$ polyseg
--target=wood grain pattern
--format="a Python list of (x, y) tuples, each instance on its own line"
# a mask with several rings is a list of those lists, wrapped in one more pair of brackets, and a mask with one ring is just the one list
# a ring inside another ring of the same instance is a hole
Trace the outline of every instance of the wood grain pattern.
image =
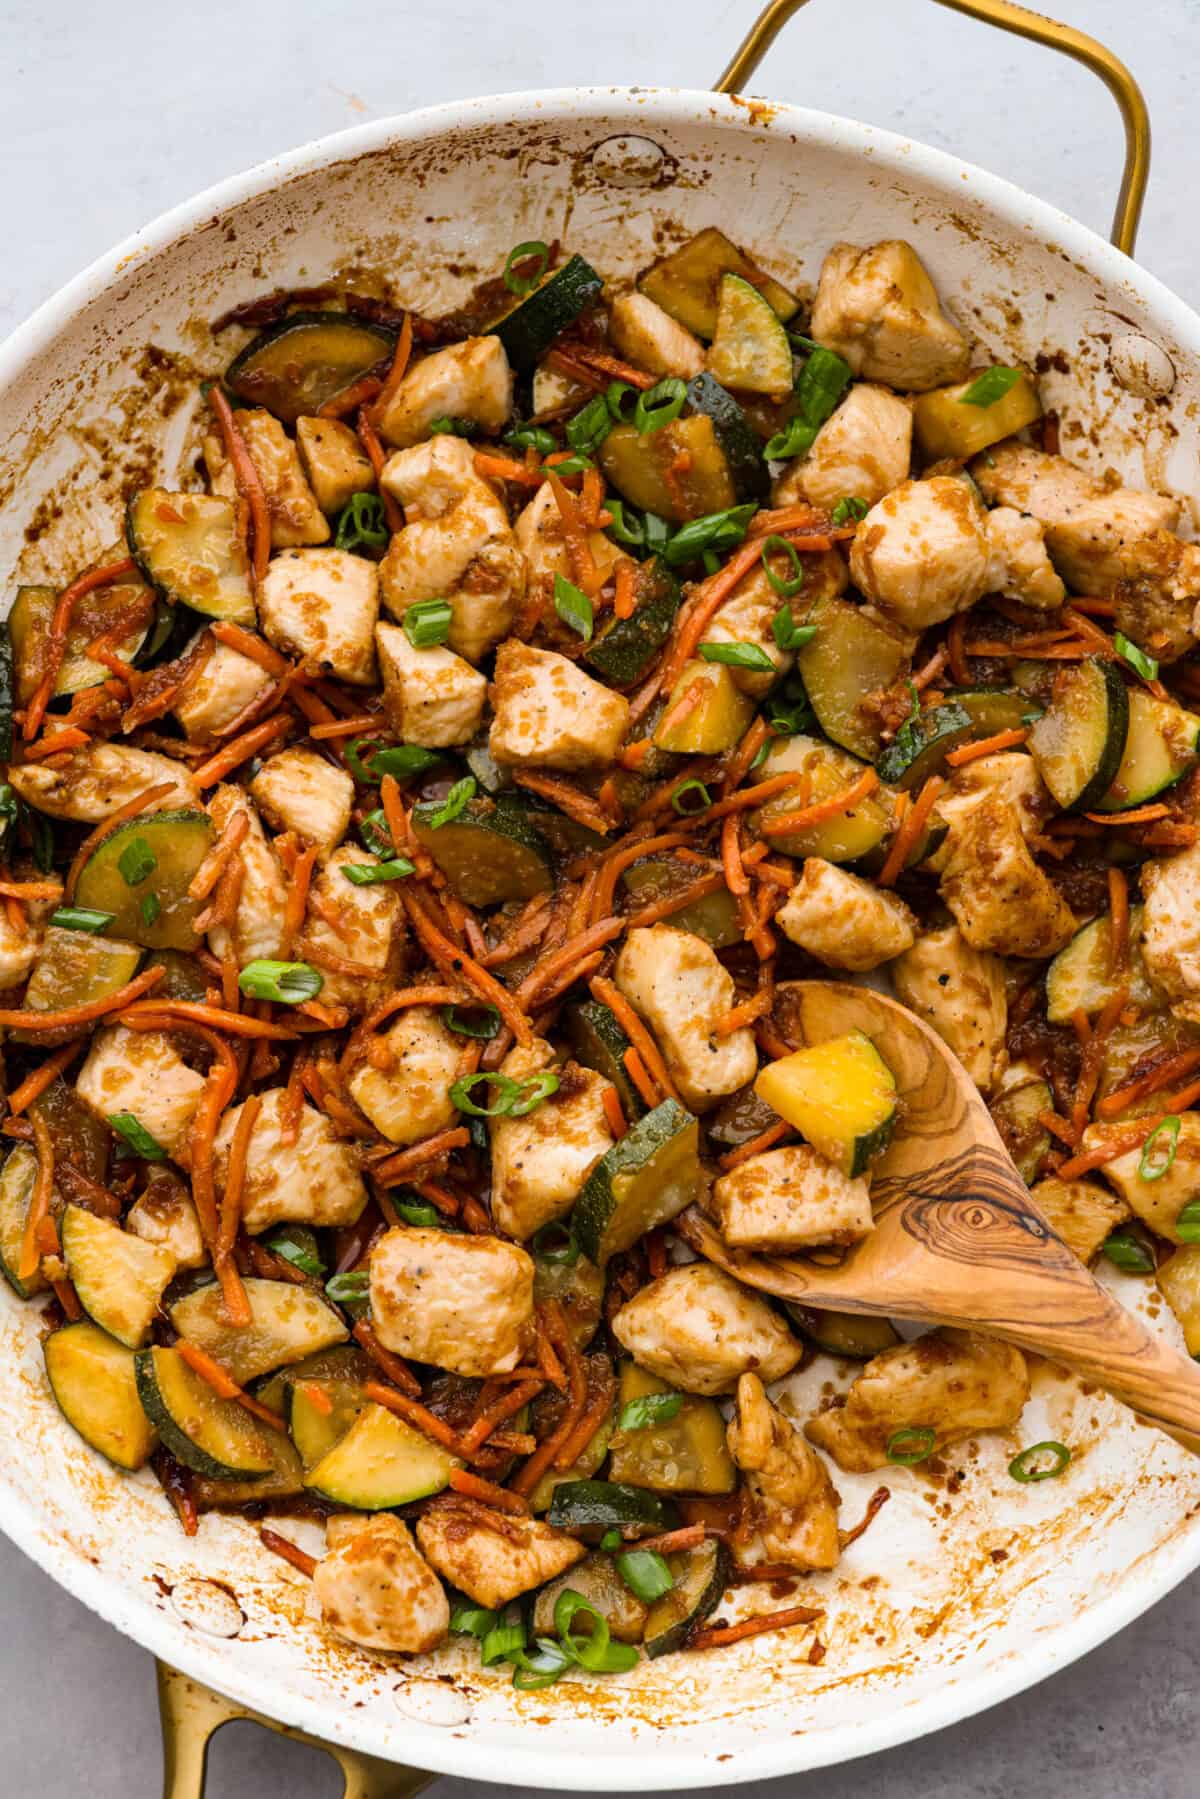
[(809, 1305), (973, 1328), (1068, 1364), (1200, 1453), (1200, 1367), (1154, 1334), (1108, 1293), (1048, 1226), (1008, 1155), (974, 1084), (939, 1037), (897, 1002), (867, 988), (816, 981), (789, 983), (783, 990), (789, 1033), (811, 1044), (856, 1028), (869, 1034), (895, 1075), (902, 1114), (893, 1140), (871, 1179), (877, 1227), (835, 1267), (822, 1266), (801, 1256), (777, 1257), (729, 1250), (708, 1218), (695, 1207), (678, 1222), (693, 1248), (752, 1287)]

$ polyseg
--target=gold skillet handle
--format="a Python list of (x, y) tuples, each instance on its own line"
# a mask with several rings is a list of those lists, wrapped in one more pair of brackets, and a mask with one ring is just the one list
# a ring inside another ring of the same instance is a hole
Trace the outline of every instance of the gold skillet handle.
[(344, 1783), (342, 1799), (408, 1799), (432, 1781), (428, 1773), (403, 1767), (334, 1744), (326, 1743), (280, 1724), (227, 1700), (161, 1662), (157, 1664), (159, 1704), (164, 1756), (163, 1799), (203, 1799), (209, 1741), (218, 1729), (235, 1720), (248, 1720), (328, 1754), (340, 1767)]
[[(1010, 0), (938, 0), (939, 4), (1054, 49), (1084, 64), (1106, 84), (1120, 108), (1125, 134), (1125, 162), (1111, 233), (1112, 242), (1125, 253), (1132, 256), (1148, 178), (1151, 142), (1149, 118), (1143, 94), (1128, 67), (1096, 39), (1072, 27), (1046, 18)], [(781, 29), (808, 0), (769, 0), (714, 88), (726, 94), (742, 91)]]

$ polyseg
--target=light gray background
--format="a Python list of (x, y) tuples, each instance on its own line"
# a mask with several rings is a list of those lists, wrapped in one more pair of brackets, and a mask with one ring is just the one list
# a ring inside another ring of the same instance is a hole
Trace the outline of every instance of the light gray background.
[[(166, 207), (277, 151), (362, 120), (460, 96), (541, 86), (630, 82), (704, 87), (718, 76), (758, 0), (507, 0), (337, 0), (207, 0), (186, 9), (165, 0), (0, 1), (0, 132), (5, 254), (0, 259), (0, 334), (7, 331), (84, 264)], [(776, 45), (755, 84), (756, 91), (888, 125), (993, 169), (1104, 230), (1119, 180), (1120, 134), (1111, 99), (1083, 70), (918, 0), (816, 0)], [(883, 1787), (893, 1799), (1008, 1799), (1015, 1793), (1111, 1799), (1194, 1799), (1197, 1789), (1196, 1639), (1200, 1636), (1200, 1582), (1194, 1581), (1101, 1650), (1032, 1693), (923, 1743), (833, 1772), (756, 1788), (764, 1799), (794, 1792), (846, 1799)], [(54, 1799), (149, 1799), (159, 1788), (152, 1663), (0, 1542), (0, 1793)], [(1200, 0), (1070, 0), (1071, 22), (1094, 33), (1129, 61), (1146, 90), (1155, 129), (1155, 161), (1139, 259), (1192, 302), (1200, 300), (1200, 261), (1196, 241), (1196, 78), (1200, 68)], [(223, 1732), (212, 1752), (209, 1799), (249, 1799), (282, 1787), (292, 1799), (334, 1799), (340, 1780), (329, 1761), (242, 1724)], [(445, 1780), (435, 1799), (464, 1799), (485, 1789)]]

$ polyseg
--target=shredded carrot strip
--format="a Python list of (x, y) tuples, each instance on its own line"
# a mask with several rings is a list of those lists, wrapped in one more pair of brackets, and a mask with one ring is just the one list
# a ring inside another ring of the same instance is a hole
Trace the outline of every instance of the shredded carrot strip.
[[(760, 563), (762, 545), (758, 538), (752, 538), (739, 547), (722, 569), (708, 579), (698, 588), (684, 618), (678, 623), (673, 648), (661, 672), (659, 688), (673, 686), (686, 663), (692, 658), (705, 630), (720, 607), (746, 575)], [(797, 549), (812, 547), (829, 548), (831, 540), (824, 537), (795, 543)]]
[(124, 1006), (154, 986), (164, 977), (165, 971), (161, 966), (144, 971), (113, 993), (55, 1012), (43, 1012), (27, 1009), (0, 1009), (0, 1028), (36, 1032), (70, 1029), (90, 1022)]
[(960, 686), (969, 686), (972, 682), (972, 675), (965, 647), (965, 632), (967, 617), (966, 613), (958, 613), (951, 621), (947, 631), (946, 642), (946, 650), (950, 671), (956, 684)]
[(238, 491), (248, 508), (252, 529), (252, 570), (256, 586), (260, 584), (266, 575), (271, 549), (271, 526), (269, 509), (261, 477), (230, 406), (219, 384), (214, 382), (209, 390), (209, 400), (217, 419)]
[(661, 1096), (636, 1049), (631, 1047), (624, 1054), (622, 1061), (625, 1069), (643, 1101), (650, 1109), (654, 1109), (660, 1102)]
[(563, 946), (535, 964), (516, 991), (514, 999), (524, 1011), (555, 982), (556, 977), (610, 942), (625, 930), (625, 919), (616, 916), (595, 922), (587, 930), (572, 938)]
[(723, 821), (720, 838), (722, 867), (726, 886), (731, 894), (740, 897), (749, 893), (750, 883), (741, 861), (740, 837), (740, 816), (730, 815)]
[(702, 823), (708, 823), (733, 813), (756, 807), (778, 794), (803, 785), (812, 779), (809, 770), (799, 770), (770, 777), (748, 788), (743, 788), (716, 802), (710, 807), (696, 814)]
[(459, 1441), (456, 1433), (420, 1402), (378, 1382), (368, 1381), (363, 1388), (368, 1398), (392, 1411), (426, 1435), (456, 1455), (459, 1451)]
[(602, 584), (603, 577), (595, 562), (588, 538), (588, 531), (576, 496), (572, 494), (558, 475), (548, 469), (547, 476), (561, 517), (563, 538), (572, 570), (572, 577), (585, 594), (594, 595)]
[(219, 621), (212, 624), (209, 628), (216, 639), (256, 663), (267, 672), (279, 678), (289, 672), (290, 666), (286, 658), (260, 638), (233, 623), (226, 621)]
[(366, 374), (321, 405), (317, 410), (317, 417), (342, 420), (361, 406), (370, 404), (381, 392), (383, 383), (377, 375)]
[(688, 1648), (696, 1650), (727, 1646), (760, 1634), (796, 1625), (812, 1623), (824, 1615), (822, 1609), (805, 1606), (797, 1606), (746, 1619), (735, 1625), (706, 1628), (693, 1633), (688, 1640)]
[(392, 362), (378, 394), (371, 407), (372, 423), (380, 421), (397, 392), (407, 371), (412, 351), (414, 328), (411, 312), (406, 312), (400, 330)]
[(723, 788), (726, 794), (732, 793), (746, 776), (764, 744), (769, 740), (771, 734), (764, 718), (759, 714), (755, 718), (730, 758), (723, 777)]
[(493, 1004), (522, 1047), (527, 1047), (533, 1042), (533, 1033), (529, 1022), (502, 984), (476, 961), (454, 945), (437, 927), (414, 894), (406, 891), (400, 895), (415, 932), (432, 960), (448, 974), (463, 981), (487, 1003)]
[(998, 732), (989, 737), (961, 746), (949, 752), (946, 757), (947, 764), (953, 767), (959, 767), (996, 752), (1012, 748), (1025, 742), (1028, 736), (1028, 730), (1023, 728), (1013, 728)]
[(463, 1469), (456, 1468), (451, 1471), (448, 1484), (453, 1491), (508, 1513), (529, 1516), (529, 1503), (520, 1495)]
[(812, 506), (805, 501), (796, 504), (779, 508), (759, 510), (751, 520), (748, 535), (754, 537), (779, 534), (789, 531), (827, 535), (830, 530), (831, 522), (827, 513)]
[(721, 1168), (727, 1171), (756, 1155), (770, 1148), (792, 1132), (793, 1127), (783, 1120), (781, 1120), (754, 1137), (718, 1159)]
[(379, 1163), (374, 1172), (381, 1182), (391, 1186), (404, 1179), (412, 1172), (448, 1154), (456, 1148), (464, 1147), (470, 1140), (470, 1132), (461, 1126), (439, 1132)]
[(192, 771), (192, 777), (198, 786), (202, 788), (214, 785), (222, 780), (242, 763), (289, 730), (293, 721), (288, 715), (281, 713), (262, 721), (226, 744), (219, 752)]
[(530, 772), (520, 771), (514, 776), (517, 784), (550, 801), (569, 818), (601, 835), (609, 835), (615, 822), (596, 800), (571, 783), (558, 777)]
[(383, 1346), (370, 1323), (365, 1318), (357, 1321), (353, 1328), (352, 1334), (374, 1362), (399, 1391), (414, 1399), (419, 1399), (421, 1394), (420, 1384), (405, 1361)]
[(706, 1538), (708, 1531), (704, 1522), (695, 1522), (670, 1531), (647, 1537), (639, 1537), (636, 1541), (636, 1548), (661, 1554), (681, 1553), (698, 1547)]
[(175, 782), (164, 782), (147, 789), (118, 809), (86, 835), (73, 857), (64, 885), (64, 898), (69, 903), (74, 895), (76, 884), (84, 866), (101, 843), (121, 824), (147, 810), (158, 802), (176, 791)]
[(699, 677), (690, 683), (684, 692), (675, 703), (662, 717), (656, 735), (665, 737), (666, 733), (675, 729), (701, 704), (710, 685), (706, 679)]
[(40, 1067), (24, 1079), (9, 1095), (8, 1107), (10, 1115), (15, 1116), (22, 1112), (47, 1090), (77, 1055), (87, 1039), (80, 1037), (58, 1049), (43, 1062)]
[(544, 1383), (540, 1377), (522, 1382), (510, 1389), (507, 1394), (496, 1397), (480, 1411), (460, 1437), (461, 1453), (472, 1458), (488, 1439), (496, 1428), (514, 1415), (543, 1389)]
[(545, 477), (540, 463), (532, 466), (496, 452), (476, 451), (473, 457), (473, 465), (477, 473), (486, 478), (507, 480), (529, 487), (541, 487)]
[[(121, 1022), (137, 1028), (164, 1028), (161, 1021), (180, 1020), (232, 1035), (274, 1041), (293, 1041), (296, 1035), (294, 1030), (240, 1013), (187, 1001), (156, 998), (131, 1005)], [(162, 977), (163, 969), (148, 971)]]
[(205, 857), (188, 887), (189, 898), (199, 901), (207, 898), (217, 884), (227, 864), (247, 834), (249, 827), (249, 814), (245, 809), (240, 809), (232, 814), (217, 842)]
[(89, 744), (91, 740), (87, 732), (73, 726), (60, 730), (51, 736), (42, 738), (39, 742), (29, 745), (24, 752), (24, 759), (27, 763), (50, 758), (61, 753), (65, 753)]
[(612, 379), (621, 380), (645, 392), (656, 384), (657, 378), (628, 363), (572, 340), (563, 347), (563, 354)]
[(945, 784), (941, 776), (932, 776), (925, 782), (917, 799), (905, 809), (877, 880), (879, 887), (892, 886), (905, 866), (909, 855), (914, 847)]
[(520, 1495), (527, 1495), (546, 1471), (553, 1465), (562, 1446), (571, 1435), (587, 1407), (588, 1391), (588, 1374), (558, 1300), (545, 1301), (540, 1312), (541, 1321), (565, 1364), (568, 1390), (568, 1404), (563, 1418), (556, 1430), (546, 1439), (512, 1479), (511, 1488)]
[(879, 787), (879, 777), (874, 769), (867, 768), (850, 787), (792, 813), (760, 822), (759, 829), (763, 835), (783, 835), (842, 814), (874, 792)]
[(1110, 907), (1109, 946), (1109, 970), (1115, 974), (1126, 965), (1129, 951), (1129, 895), (1128, 882), (1123, 870), (1115, 866), (1109, 866), (1107, 873)]
[(53, 1192), (55, 1163), (54, 1145), (47, 1123), (39, 1112), (33, 1112), (31, 1121), (37, 1157), (37, 1172), (26, 1219), (17, 1271), (18, 1279), (24, 1282), (30, 1281), (37, 1273), (41, 1257), (38, 1245), (39, 1226), (49, 1216)]
[(635, 565), (630, 559), (623, 557), (616, 564), (613, 608), (615, 617), (623, 620), (632, 617), (635, 610)]
[(664, 1093), (678, 1103), (682, 1103), (677, 1089), (668, 1072), (662, 1056), (653, 1038), (641, 1019), (625, 997), (613, 983), (597, 976), (590, 983), (590, 990), (594, 997), (610, 1009), (654, 1080)]
[(1104, 1165), (1143, 1143), (1165, 1114), (1161, 1114), (1138, 1121), (1107, 1137), (1104, 1142), (1062, 1163), (1056, 1172), (1057, 1178), (1071, 1180)]
[(444, 1214), (452, 1217), (457, 1215), (460, 1209), (460, 1203), (457, 1197), (433, 1181), (423, 1180), (414, 1183), (415, 1190)]
[(266, 1548), (288, 1562), (300, 1572), (311, 1578), (314, 1574), (318, 1565), (317, 1559), (301, 1549), (295, 1543), (263, 1524), (259, 1530), (260, 1540)]
[(19, 882), (0, 880), (0, 896), (23, 900), (59, 901), (62, 896), (62, 885), (56, 880)]
[(286, 1432), (286, 1424), (283, 1417), (246, 1393), (217, 1361), (201, 1348), (186, 1338), (180, 1337), (175, 1346), (184, 1362), (221, 1398), (235, 1401), (257, 1418), (277, 1431)]
[(1156, 1068), (1116, 1089), (1099, 1101), (1096, 1106), (1096, 1117), (1106, 1120), (1117, 1116), (1121, 1111), (1189, 1074), (1200, 1066), (1200, 1048), (1180, 1052), (1162, 1063)]
[[(216, 1266), (231, 1258), (239, 1227), (251, 1136), (261, 1108), (261, 1096), (251, 1094), (241, 1107), (231, 1144), (220, 1209), (216, 1251)], [(236, 1326), (250, 1323), (251, 1315), (243, 1290), (239, 1316), (230, 1319)]]
[(324, 1416), (331, 1416), (334, 1409), (332, 1400), (320, 1385), (315, 1381), (307, 1381), (298, 1384), (298, 1390), (304, 1393), (309, 1402), (317, 1412)]
[(1091, 822), (1105, 827), (1118, 828), (1151, 822), (1169, 816), (1169, 808), (1165, 803), (1157, 802), (1123, 812), (1105, 814), (1085, 813), (1084, 817)]
[(570, 1469), (597, 1431), (609, 1416), (612, 1404), (612, 1390), (610, 1382), (602, 1382), (600, 1390), (594, 1402), (584, 1412), (571, 1431), (560, 1444), (554, 1458), (554, 1465), (558, 1470)]
[(358, 436), (371, 463), (376, 479), (388, 529), (393, 533), (403, 529), (405, 523), (403, 513), (396, 499), (383, 488), (381, 478), (387, 458), (371, 418), (368, 408), (364, 406), (359, 409), (356, 422)]
[(615, 893), (617, 881), (626, 868), (642, 857), (663, 850), (686, 847), (688, 838), (680, 832), (676, 831), (650, 837), (635, 843), (626, 842), (608, 853), (601, 868), (593, 895), (592, 910), (593, 919), (611, 916), (615, 908)]
[(619, 1141), (626, 1133), (628, 1128), (617, 1092), (612, 1086), (606, 1086), (603, 1092), (602, 1099), (603, 1108), (610, 1131), (615, 1140)]
[(291, 958), (297, 937), (303, 924), (314, 867), (318, 856), (318, 845), (309, 846), (299, 854), (288, 888), (281, 930), (280, 956), (284, 961)]
[[(647, 927), (675, 913), (704, 898), (725, 888), (725, 876), (722, 871), (704, 876), (694, 883), (639, 910), (626, 915), (625, 922), (627, 929)], [(794, 884), (794, 875), (789, 881), (789, 886)]]
[(1037, 1114), (1038, 1121), (1051, 1134), (1068, 1147), (1073, 1148), (1078, 1144), (1080, 1133), (1077, 1127), (1053, 1111), (1044, 1111)]
[(80, 577), (66, 587), (57, 600), (47, 636), (45, 668), (38, 686), (27, 708), (22, 727), (22, 740), (29, 744), (36, 736), (52, 698), (65, 655), (74, 608), (79, 600), (96, 589), (122, 579), (134, 570), (134, 562), (127, 557)]
[(750, 999), (732, 1008), (717, 1021), (712, 1028), (712, 1034), (717, 1037), (723, 1037), (751, 1024), (770, 1010), (774, 1000), (774, 989), (769, 986), (762, 988)]

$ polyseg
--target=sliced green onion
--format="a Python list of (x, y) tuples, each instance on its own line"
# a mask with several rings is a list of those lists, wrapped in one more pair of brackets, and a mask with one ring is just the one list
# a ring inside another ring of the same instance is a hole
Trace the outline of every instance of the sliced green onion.
[[(671, 794), (671, 805), (678, 814), (685, 816), (705, 810), (712, 804), (712, 797), (705, 783), (697, 777), (692, 777), (682, 783)], [(695, 794), (699, 798), (694, 802), (683, 803), (688, 794)]]
[(144, 1127), (132, 1112), (123, 1111), (108, 1116), (108, 1124), (127, 1144), (136, 1155), (147, 1161), (162, 1161), (167, 1159), (167, 1151), (160, 1142)]
[(552, 453), (559, 447), (553, 433), (543, 427), (530, 424), (518, 426), (504, 434), (503, 441), (507, 444), (522, 448), (533, 448), (539, 455), (544, 456)]
[(537, 1638), (535, 1652), (517, 1652), (510, 1657), (514, 1665), (512, 1679), (513, 1687), (521, 1691), (539, 1691), (555, 1683), (572, 1664), (562, 1647), (551, 1638)]
[(771, 437), (764, 446), (763, 455), (767, 460), (786, 460), (806, 452), (810, 449), (821, 427), (835, 409), (852, 377), (852, 371), (847, 363), (833, 352), (816, 345), (812, 350), (796, 385), (794, 396), (795, 413), (782, 430)]
[(562, 461), (554, 463), (552, 471), (557, 477), (582, 473), (595, 466), (591, 457), (579, 452), (570, 456), (564, 457)]
[(510, 1115), (514, 1117), (524, 1117), (531, 1113), (547, 1098), (560, 1089), (559, 1075), (547, 1070), (532, 1076), (522, 1083), (519, 1095), (510, 1108)]
[(703, 550), (701, 561), (706, 575), (710, 576), (719, 572), (721, 565), (719, 556), (712, 548)]
[(654, 1424), (668, 1421), (679, 1414), (683, 1401), (683, 1395), (676, 1392), (648, 1394), (628, 1402), (621, 1410), (618, 1421), (618, 1428), (624, 1431), (644, 1429)]
[(307, 1275), (320, 1278), (325, 1272), (325, 1264), (303, 1243), (298, 1242), (284, 1233), (280, 1233), (266, 1240), (265, 1246), (271, 1253)]
[[(744, 540), (749, 523), (758, 508), (753, 501), (692, 520), (670, 536), (661, 547), (662, 554), (670, 566), (678, 566), (701, 557), (708, 551), (719, 552), (734, 548)], [(646, 514), (647, 544), (650, 548), (650, 520), (652, 515)]]
[[(769, 583), (775, 593), (785, 598), (790, 598), (798, 594), (805, 584), (806, 571), (795, 545), (780, 535), (773, 534), (766, 537), (761, 547), (761, 562)], [(793, 573), (787, 577), (780, 576), (772, 566), (769, 559), (772, 553), (784, 553), (789, 557)]]
[(710, 641), (701, 643), (698, 647), (700, 658), (707, 662), (717, 663), (750, 671), (775, 674), (775, 666), (767, 652), (760, 645), (738, 642), (723, 642)]
[(610, 1552), (621, 1549), (625, 1543), (620, 1530), (612, 1528), (605, 1531), (599, 1543), (600, 1550)]
[(765, 740), (758, 748), (747, 772), (752, 772), (761, 766), (765, 761), (770, 751), (770, 742)]
[(676, 1582), (664, 1557), (656, 1551), (632, 1549), (615, 1557), (615, 1565), (627, 1587), (644, 1603), (651, 1603), (673, 1589)]
[(560, 573), (556, 573), (554, 583), (554, 605), (559, 618), (586, 641), (591, 641), (594, 629), (594, 612), (592, 601), (573, 583)]
[(666, 377), (650, 389), (639, 394), (634, 410), (633, 422), (639, 434), (646, 435), (657, 431), (680, 416), (687, 397), (686, 383), (678, 377)]
[(50, 925), (63, 929), (92, 933), (100, 932), (114, 921), (115, 913), (98, 910), (69, 906), (58, 908), (49, 918)]
[(501, 1614), (476, 1606), (460, 1606), (453, 1611), (450, 1618), (449, 1629), (452, 1634), (469, 1634), (478, 1638), (484, 1637), (496, 1624)]
[(141, 897), (139, 908), (143, 924), (148, 927), (152, 926), (157, 920), (161, 912), (161, 905), (157, 894), (152, 892)]
[(789, 606), (783, 606), (772, 620), (772, 632), (777, 645), (781, 650), (788, 651), (802, 647), (815, 637), (817, 627), (813, 625), (797, 625)]
[[(539, 284), (549, 265), (551, 252), (547, 244), (540, 240), (529, 240), (514, 247), (509, 253), (504, 266), (503, 279), (506, 287), (516, 295), (523, 296), (533, 291)], [(531, 273), (518, 273), (515, 264), (537, 258), (535, 271)]]
[(613, 380), (609, 385), (603, 397), (612, 420), (616, 423), (629, 423), (634, 421), (639, 390), (629, 383), (622, 380)]
[(1051, 1439), (1023, 1449), (1009, 1464), (1009, 1472), (1013, 1479), (1023, 1484), (1029, 1484), (1056, 1478), (1062, 1474), (1071, 1460), (1071, 1450), (1061, 1443)]
[(628, 515), (624, 503), (617, 499), (605, 497), (605, 507), (611, 516), (611, 522), (607, 528), (615, 541), (627, 547), (638, 548), (643, 547), (646, 542), (645, 525), (634, 516)]
[(393, 1201), (397, 1214), (412, 1226), (422, 1228), (433, 1228), (438, 1226), (440, 1221), (437, 1209), (429, 1203), (420, 1201)]
[[(363, 746), (371, 743), (370, 738), (360, 737), (347, 743), (344, 751), (347, 766), (355, 780), (365, 785), (378, 784), (385, 773), (391, 773), (398, 778), (422, 771), (440, 760), (440, 754), (414, 746), (391, 746), (385, 749), (378, 747), (369, 752), (370, 761), (364, 757)], [(386, 756), (391, 760), (379, 768), (376, 763), (379, 756)]]
[(812, 339), (797, 332), (788, 331), (786, 334), (793, 349), (802, 353), (808, 354), (818, 349), (818, 344)]
[(366, 885), (386, 883), (404, 878), (414, 873), (415, 865), (405, 857), (391, 857), (376, 864), (353, 864), (339, 865), (340, 872), (354, 885)]
[(1193, 1199), (1182, 1208), (1176, 1220), (1176, 1233), (1182, 1243), (1200, 1243), (1200, 1200)]
[(335, 533), (334, 543), (336, 548), (352, 552), (362, 546), (377, 547), (386, 545), (389, 535), (383, 501), (377, 494), (363, 492), (353, 495), (339, 513)]
[(581, 1254), (580, 1247), (567, 1225), (561, 1221), (551, 1221), (539, 1229), (530, 1240), (530, 1249), (536, 1260), (566, 1268), (573, 1267)]
[(365, 1272), (356, 1271), (335, 1274), (325, 1285), (325, 1293), (335, 1304), (352, 1304), (364, 1301), (369, 1297), (369, 1275)]
[(448, 601), (441, 597), (417, 602), (406, 609), (401, 622), (412, 647), (419, 649), (444, 644), (448, 638), (453, 616), (452, 609)]
[(158, 868), (157, 860), (149, 844), (142, 837), (136, 837), (121, 853), (118, 859), (118, 868), (127, 886), (134, 887), (149, 877)]
[(1114, 647), (1118, 656), (1139, 675), (1147, 681), (1156, 680), (1159, 669), (1159, 662), (1118, 630), (1114, 632)]
[(831, 515), (831, 523), (836, 528), (840, 528), (851, 522), (860, 522), (867, 514), (869, 510), (868, 502), (858, 497), (843, 497), (836, 502)]
[[(1178, 1115), (1167, 1115), (1144, 1141), (1138, 1167), (1138, 1178), (1144, 1181), (1155, 1181), (1162, 1178), (1173, 1164), (1177, 1151), (1181, 1120)], [(1155, 1147), (1160, 1136), (1164, 1141), (1162, 1149), (1156, 1151)]]
[(18, 801), (20, 812), (30, 836), (34, 863), (39, 872), (47, 874), (52, 872), (55, 850), (55, 839), (53, 827), (48, 818), (34, 808)]
[(500, 1015), (496, 1006), (491, 1004), (474, 1004), (461, 1007), (453, 1003), (441, 1007), (441, 1018), (446, 1027), (453, 1032), (475, 1039), (487, 1041), (494, 1039), (498, 1035), (501, 1025)]
[(380, 807), (374, 809), (363, 818), (358, 827), (361, 841), (368, 850), (385, 861), (394, 857), (394, 847), (384, 810)]
[(243, 968), (238, 979), (239, 991), (247, 997), (291, 1005), (297, 1005), (317, 997), (324, 984), (324, 978), (318, 969), (304, 962), (289, 962), (266, 959), (254, 959)]
[(887, 1441), (886, 1452), (888, 1462), (900, 1466), (914, 1466), (926, 1460), (933, 1451), (936, 1441), (936, 1431), (930, 1427), (906, 1427), (893, 1432)]
[[(511, 1113), (513, 1101), (518, 1098), (521, 1090), (520, 1084), (507, 1075), (492, 1071), (479, 1071), (454, 1081), (449, 1090), (449, 1098), (454, 1106), (470, 1116), (482, 1118), (506, 1116)], [(480, 1106), (472, 1098), (473, 1089), (481, 1085), (494, 1089), (498, 1096), (492, 1106)]]
[(454, 783), (444, 801), (431, 816), (428, 822), (431, 829), (438, 829), (452, 822), (460, 816), (477, 791), (477, 784), (474, 776), (467, 776)]
[(524, 1651), (526, 1639), (524, 1625), (519, 1620), (496, 1625), (481, 1638), (480, 1660), (483, 1666), (490, 1666), (509, 1659), (515, 1654)]
[(656, 554), (664, 554), (672, 535), (669, 523), (658, 515), (647, 511), (643, 519), (646, 548)]
[(1131, 1229), (1117, 1229), (1112, 1232), (1103, 1244), (1103, 1254), (1113, 1265), (1127, 1273), (1141, 1275), (1153, 1274), (1156, 1269), (1155, 1257), (1146, 1242)]
[[(577, 1664), (593, 1672), (621, 1672), (632, 1668), (638, 1661), (638, 1652), (632, 1645), (612, 1644), (607, 1619), (576, 1590), (568, 1588), (560, 1594), (555, 1604), (554, 1617), (555, 1626), (563, 1651)], [(585, 1638), (571, 1634), (571, 1624), (580, 1613), (587, 1615), (591, 1623), (591, 1634)]]
[(1004, 397), (1021, 378), (1021, 370), (1001, 365), (993, 365), (978, 376), (960, 397), (960, 403), (982, 408), (989, 407)]
[(599, 447), (612, 428), (613, 420), (605, 396), (597, 394), (578, 412), (567, 421), (565, 428), (566, 439), (571, 448), (583, 454), (591, 454)]
[(478, 428), (473, 419), (443, 415), (432, 420), (428, 427), (429, 435), (452, 435), (465, 438), (470, 437)]

